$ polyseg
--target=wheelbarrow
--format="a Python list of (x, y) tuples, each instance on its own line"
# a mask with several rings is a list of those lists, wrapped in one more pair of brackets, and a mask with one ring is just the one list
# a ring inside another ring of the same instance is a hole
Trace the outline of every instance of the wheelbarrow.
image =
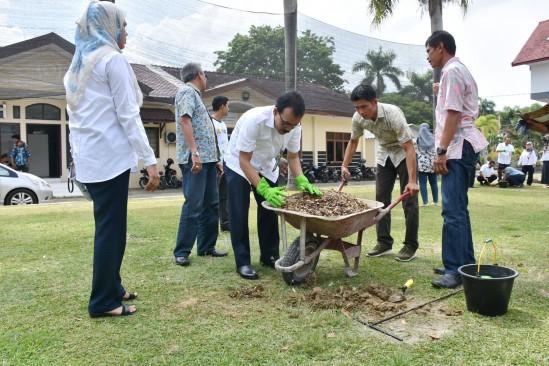
[[(301, 283), (315, 270), (318, 263), (320, 252), (325, 249), (340, 251), (344, 262), (344, 273), (349, 277), (357, 276), (362, 244), (363, 231), (378, 222), (394, 207), (403, 200), (409, 197), (409, 192), (405, 192), (387, 207), (383, 209), (383, 203), (376, 201), (364, 199), (359, 199), (367, 204), (368, 208), (359, 212), (343, 216), (325, 217), (270, 206), (266, 200), (262, 202), (263, 208), (274, 211), (280, 217), (282, 242), (285, 255), (275, 262), (275, 268), (282, 273), (284, 281), (290, 285), (296, 285)], [(288, 248), (286, 221), (300, 231), (300, 236), (294, 240)], [(357, 242), (354, 244), (341, 240), (358, 232)], [(351, 268), (351, 259), (354, 263)]]

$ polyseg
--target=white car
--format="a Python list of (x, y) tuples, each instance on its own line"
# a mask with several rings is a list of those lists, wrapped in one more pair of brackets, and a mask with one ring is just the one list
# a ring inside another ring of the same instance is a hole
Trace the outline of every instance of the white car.
[(35, 204), (50, 200), (53, 196), (53, 192), (51, 186), (44, 180), (32, 174), (16, 171), (0, 163), (0, 204), (7, 205), (18, 205)]

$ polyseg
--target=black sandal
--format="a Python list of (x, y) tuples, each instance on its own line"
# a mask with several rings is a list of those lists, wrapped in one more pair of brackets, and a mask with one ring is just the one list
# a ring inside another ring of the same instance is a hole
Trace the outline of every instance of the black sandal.
[(94, 313), (90, 312), (89, 314), (90, 318), (110, 317), (122, 316), (126, 316), (133, 315), (137, 310), (133, 312), (130, 311), (129, 306), (123, 304), (122, 307), (122, 312), (119, 314), (105, 312), (107, 313)]
[(128, 298), (125, 298), (123, 294), (122, 298), (122, 301), (129, 301), (137, 299), (138, 295), (137, 292), (125, 292), (129, 295)]

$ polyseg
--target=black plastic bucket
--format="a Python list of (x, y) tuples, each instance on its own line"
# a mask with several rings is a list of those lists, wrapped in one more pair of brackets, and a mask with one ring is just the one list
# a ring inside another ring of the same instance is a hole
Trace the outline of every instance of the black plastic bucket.
[(480, 265), (479, 276), (489, 276), (493, 278), (482, 278), (477, 275), (477, 264), (462, 265), (458, 270), (461, 275), (468, 310), (480, 314), (490, 316), (504, 315), (507, 311), (513, 285), (514, 279), (518, 276), (518, 272), (510, 268), (493, 265)]

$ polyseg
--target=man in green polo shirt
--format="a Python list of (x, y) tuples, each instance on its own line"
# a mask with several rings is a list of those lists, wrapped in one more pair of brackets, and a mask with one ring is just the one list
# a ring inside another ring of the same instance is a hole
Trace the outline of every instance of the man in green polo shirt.
[[(409, 191), (412, 196), (403, 202), (406, 226), (404, 245), (396, 257), (397, 261), (409, 261), (415, 258), (418, 247), (418, 236), (419, 216), (417, 196), (419, 189), (416, 176), (416, 156), (412, 138), (412, 134), (401, 109), (394, 105), (378, 103), (375, 90), (369, 85), (361, 84), (351, 92), (351, 98), (356, 110), (352, 120), (352, 134), (346, 149), (341, 171), (344, 179), (349, 179), (350, 175), (348, 167), (357, 148), (359, 139), (365, 129), (369, 131), (375, 135), (379, 146), (377, 151), (376, 200), (384, 203), (385, 207), (391, 203), (391, 194), (398, 174), (401, 193)], [(371, 257), (386, 255), (391, 253), (394, 240), (390, 234), (391, 218), (389, 213), (379, 221), (376, 227), (377, 233), (377, 244), (367, 255)]]

